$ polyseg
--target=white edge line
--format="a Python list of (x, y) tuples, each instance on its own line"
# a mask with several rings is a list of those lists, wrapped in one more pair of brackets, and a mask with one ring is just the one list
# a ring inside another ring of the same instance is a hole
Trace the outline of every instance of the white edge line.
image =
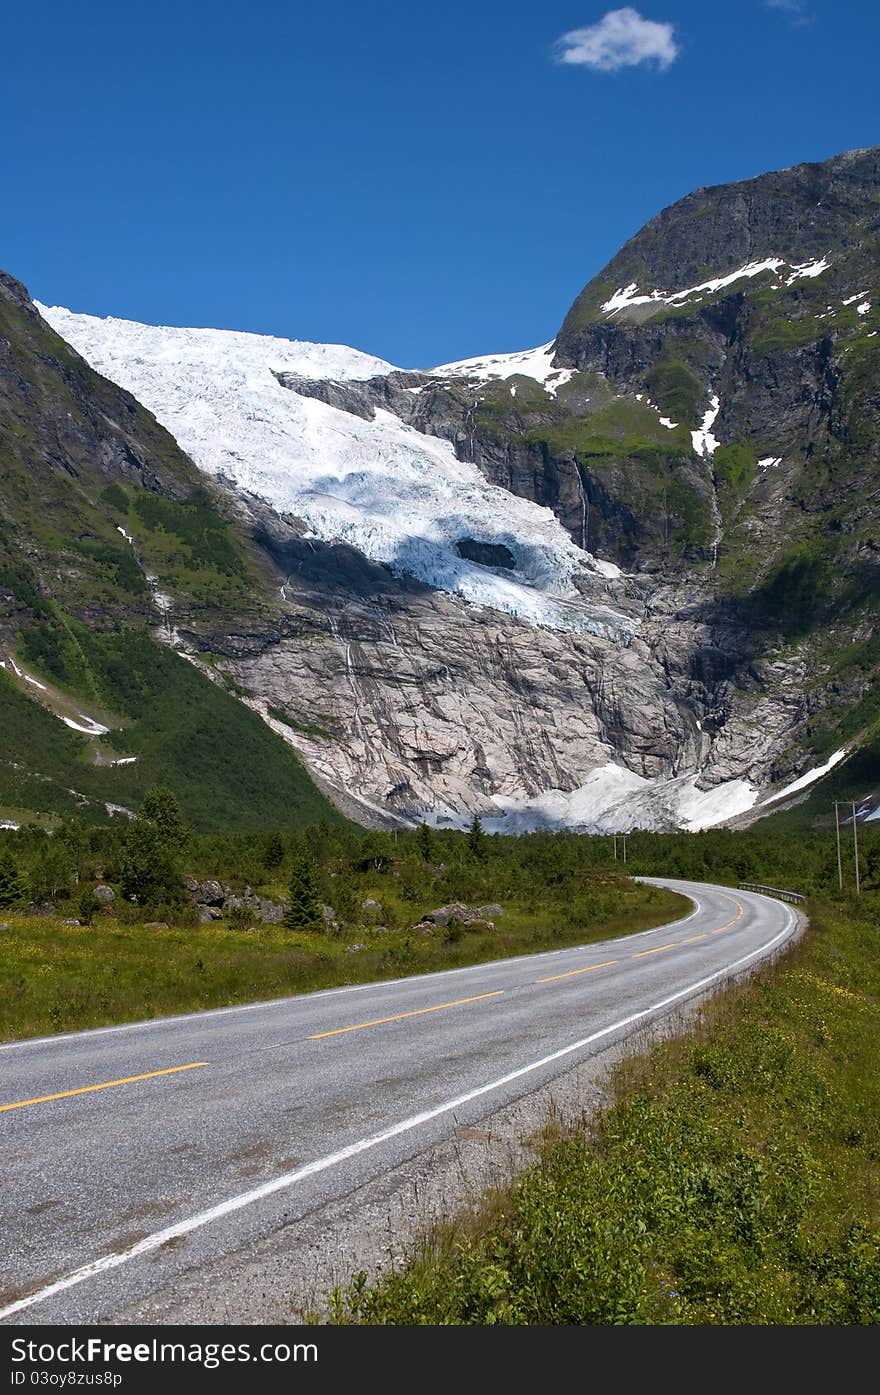
[(790, 934), (794, 917), (791, 908), (786, 904), (787, 925), (767, 943), (709, 976), (695, 982), (652, 1005), (497, 1079), (402, 1121), (380, 1132), (294, 1170), (144, 1238), (124, 1251), (101, 1257), (0, 1310), (0, 1321), (55, 1296), (87, 1280), (108, 1272), (135, 1258), (154, 1251), (166, 1244), (376, 1147), (572, 1054), (689, 996), (764, 954)]
[[(269, 1008), (280, 1008), (290, 1003), (309, 1002), (336, 995), (341, 995), (414, 983), (423, 983), (449, 976), (457, 976), (526, 961), (536, 961), (596, 949), (602, 946), (632, 941), (686, 924), (702, 911), (702, 905), (694, 895), (680, 892), (694, 903), (695, 909), (688, 916), (630, 935), (620, 936), (609, 940), (487, 961), (474, 965), (393, 979), (373, 981), (297, 994), (290, 994), (277, 998), (181, 1014), (151, 1018), (133, 1022), (0, 1043), (0, 1052), (37, 1046), (72, 1043), (78, 1040), (193, 1021), (204, 1021), (214, 1017)], [(712, 885), (712, 889), (729, 894), (731, 889)], [(655, 884), (655, 878), (631, 878)]]

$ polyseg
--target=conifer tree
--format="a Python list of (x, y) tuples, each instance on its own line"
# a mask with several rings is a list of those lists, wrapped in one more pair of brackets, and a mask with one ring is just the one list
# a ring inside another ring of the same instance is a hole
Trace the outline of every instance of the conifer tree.
[(479, 816), (474, 814), (467, 836), (468, 846), (471, 856), (478, 860), (484, 859), (486, 854), (485, 843), (486, 836)]
[(20, 872), (17, 864), (11, 853), (7, 850), (0, 857), (0, 907), (10, 907), (24, 902), (28, 899), (26, 882)]
[(312, 862), (305, 856), (300, 855), (295, 858), (292, 869), (288, 895), (288, 902), (284, 916), (284, 926), (290, 930), (316, 929), (323, 927), (323, 917), (319, 900), (314, 868)]
[(280, 866), (284, 858), (284, 845), (280, 833), (276, 831), (270, 834), (266, 843), (263, 856), (263, 863), (267, 870), (273, 870)]
[(423, 822), (418, 826), (417, 833), (417, 845), (420, 856), (426, 862), (432, 862), (434, 854), (434, 841), (432, 831), (427, 823)]

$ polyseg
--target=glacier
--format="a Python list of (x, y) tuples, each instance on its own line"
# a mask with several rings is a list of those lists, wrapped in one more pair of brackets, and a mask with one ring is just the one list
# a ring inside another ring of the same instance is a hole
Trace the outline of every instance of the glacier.
[[(152, 326), (113, 317), (97, 317), (35, 302), (42, 316), (93, 368), (133, 394), (167, 428), (202, 471), (231, 481), (282, 513), (297, 516), (316, 539), (350, 544), (370, 559), (475, 605), (515, 615), (534, 625), (628, 642), (638, 623), (603, 600), (586, 602), (577, 581), (591, 578), (601, 594), (620, 569), (579, 549), (550, 510), (489, 483), (474, 464), (458, 460), (450, 442), (423, 434), (382, 409), (369, 422), (305, 395), (279, 382), (279, 375), (337, 381), (383, 376), (396, 370), (390, 363), (354, 349), (229, 330)], [(534, 350), (462, 361), (432, 370), (437, 376), (489, 378), (524, 373), (557, 387), (568, 372), (552, 368), (552, 344)], [(489, 567), (458, 555), (455, 543), (466, 538), (507, 547), (516, 561), (512, 571)]]

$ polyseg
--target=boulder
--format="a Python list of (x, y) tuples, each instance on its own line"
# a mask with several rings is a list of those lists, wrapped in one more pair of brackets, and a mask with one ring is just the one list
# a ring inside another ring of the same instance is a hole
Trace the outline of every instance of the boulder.
[(156, 922), (145, 922), (143, 928), (154, 930), (161, 930), (168, 929), (169, 925), (165, 922), (158, 921)]
[(205, 924), (209, 923), (222, 919), (222, 911), (218, 906), (201, 904), (198, 907), (200, 923)]
[(278, 924), (283, 923), (285, 908), (284, 903), (275, 903), (267, 899), (258, 898), (259, 905), (256, 911), (257, 918), (261, 923), (270, 924)]
[(209, 906), (222, 906), (227, 896), (227, 891), (218, 881), (210, 879), (201, 883), (198, 889), (199, 902)]
[(366, 911), (379, 913), (382, 909), (381, 904), (373, 898), (366, 898), (362, 903), (362, 909)]
[(423, 921), (436, 926), (445, 927), (451, 920), (466, 921), (471, 913), (466, 905), (462, 903), (454, 903), (450, 905), (443, 906), (427, 913), (423, 916)]
[(96, 900), (104, 905), (108, 905), (112, 903), (116, 900), (116, 894), (111, 886), (104, 884), (99, 884), (94, 889), (93, 894)]
[(329, 924), (336, 922), (336, 914), (334, 909), (332, 906), (322, 903), (320, 908), (324, 921)]

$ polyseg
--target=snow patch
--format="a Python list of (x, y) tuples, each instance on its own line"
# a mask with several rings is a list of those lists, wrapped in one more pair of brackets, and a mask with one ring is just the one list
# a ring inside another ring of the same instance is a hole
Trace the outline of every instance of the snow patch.
[(782, 463), (782, 457), (765, 457), (757, 462), (757, 467), (760, 469), (764, 469), (776, 467)]
[[(314, 538), (348, 543), (372, 560), (482, 606), (517, 615), (531, 623), (574, 632), (601, 634), (625, 644), (636, 624), (608, 607), (585, 603), (574, 582), (590, 573), (609, 578), (620, 574), (610, 563), (600, 563), (574, 544), (551, 511), (488, 483), (475, 465), (457, 460), (451, 443), (419, 432), (381, 408), (370, 422), (280, 385), (276, 373), (342, 378), (389, 372), (392, 366), (349, 349), (227, 331), (156, 327), (40, 306), (43, 316), (100, 372), (137, 396), (205, 472), (226, 476), (279, 510), (302, 518)], [(447, 365), (435, 372), (449, 376), (504, 377), (521, 372), (542, 381), (552, 372), (553, 344), (529, 352)], [(463, 536), (508, 547), (516, 561), (515, 569), (504, 573), (458, 556), (455, 545)]]
[(60, 719), (69, 727), (77, 731), (94, 736), (106, 734), (109, 730), (109, 728), (78, 712), (82, 725), (73, 719), (60, 714)]
[(767, 805), (789, 796), (807, 787), (824, 776), (840, 762), (847, 754), (847, 748), (841, 748), (830, 757), (823, 765), (819, 766), (799, 777), (779, 791), (761, 801), (761, 806)]
[(846, 307), (860, 300), (868, 294), (867, 290), (857, 292), (857, 293), (842, 301), (842, 305)]
[(871, 310), (871, 302), (867, 300), (856, 306), (857, 313), (860, 317), (865, 315)]
[(784, 267), (789, 267), (789, 274), (785, 280), (785, 285), (790, 285), (799, 278), (817, 276), (829, 268), (830, 264), (826, 257), (809, 263), (795, 264), (778, 257), (771, 257), (760, 261), (750, 262), (734, 271), (699, 284), (674, 292), (656, 289), (646, 293), (641, 292), (637, 282), (618, 288), (600, 308), (606, 314), (613, 315), (630, 308), (645, 305), (658, 305), (681, 306), (691, 298), (714, 293), (742, 279), (749, 279), (768, 271), (776, 275)]
[(482, 822), (487, 831), (518, 833), (544, 828), (574, 828), (590, 833), (612, 833), (638, 828), (661, 831), (672, 828), (696, 831), (723, 822), (753, 807), (759, 795), (754, 787), (739, 778), (704, 791), (697, 788), (695, 774), (665, 779), (648, 779), (611, 762), (594, 770), (582, 786), (572, 791), (552, 789), (526, 800), (497, 796), (492, 797), (500, 815), (483, 817)]
[(476, 357), (438, 366), (428, 370), (430, 376), (459, 377), (488, 381), (508, 378), (514, 375), (523, 375), (542, 383), (551, 375), (560, 375), (564, 372), (571, 374), (574, 370), (557, 370), (552, 367), (555, 340), (533, 349), (502, 354)]
[(111, 766), (119, 766), (128, 765), (134, 763), (138, 760), (138, 756), (130, 756), (126, 757), (114, 759), (110, 762)]
[(791, 273), (784, 283), (789, 286), (798, 279), (805, 278), (814, 278), (830, 268), (830, 263), (826, 256), (811, 262), (798, 265), (793, 265)]
[(720, 444), (717, 438), (712, 434), (711, 429), (720, 411), (720, 401), (717, 395), (713, 395), (710, 402), (710, 406), (704, 414), (701, 428), (691, 432), (693, 448), (696, 453), (711, 457)]
[(672, 430), (677, 428), (679, 424), (666, 417), (662, 416), (660, 418), (660, 424), (668, 429)]

